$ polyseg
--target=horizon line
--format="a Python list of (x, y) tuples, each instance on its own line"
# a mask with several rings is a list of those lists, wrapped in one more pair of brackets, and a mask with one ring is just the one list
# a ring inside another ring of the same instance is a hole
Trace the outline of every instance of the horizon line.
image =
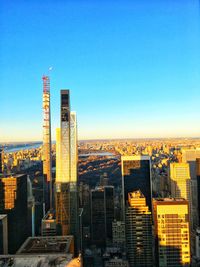
[[(139, 137), (129, 138), (131, 137), (125, 138), (126, 137), (118, 138), (99, 138), (79, 139), (78, 142), (89, 141), (104, 141), (111, 140), (115, 141), (120, 140), (158, 140), (181, 139), (200, 139), (200, 136), (198, 137), (184, 136), (186, 137), (180, 137), (176, 136), (178, 137)], [(0, 141), (0, 144), (19, 143), (43, 143), (43, 141), (41, 140), (25, 140), (23, 141)], [(52, 140), (52, 144), (54, 142), (55, 144), (56, 140)]]

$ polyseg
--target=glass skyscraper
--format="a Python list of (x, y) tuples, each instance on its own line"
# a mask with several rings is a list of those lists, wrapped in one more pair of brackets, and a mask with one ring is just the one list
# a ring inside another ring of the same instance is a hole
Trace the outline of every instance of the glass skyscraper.
[(122, 156), (121, 159), (122, 179), (122, 183), (123, 205), (123, 210), (125, 210), (125, 207), (127, 203), (128, 197), (128, 193), (134, 191), (140, 190), (146, 199), (147, 206), (148, 206), (151, 212), (152, 208), (152, 192), (151, 171), (151, 166), (150, 157), (148, 156)]

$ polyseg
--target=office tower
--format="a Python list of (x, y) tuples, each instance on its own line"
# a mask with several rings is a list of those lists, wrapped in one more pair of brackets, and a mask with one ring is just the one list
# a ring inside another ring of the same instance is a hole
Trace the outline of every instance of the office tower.
[(61, 117), (60, 128), (56, 132), (56, 219), (57, 223), (60, 227), (61, 233), (64, 235), (71, 234), (75, 236), (75, 243), (76, 243), (78, 232), (78, 206), (77, 183), (77, 163), (78, 159), (77, 146), (77, 133), (76, 112), (70, 112), (70, 97), (69, 90), (61, 90)]
[(0, 254), (4, 254), (4, 255), (8, 254), (8, 230), (7, 215), (3, 214), (5, 215), (0, 215)]
[(44, 189), (46, 209), (47, 210), (50, 208), (48, 207), (52, 208), (52, 169), (51, 148), (51, 123), (50, 102), (50, 80), (48, 76), (44, 76), (42, 77), (43, 81), (43, 164), (44, 184)]
[(16, 252), (16, 251), (24, 241), (27, 237), (27, 212), (28, 208), (27, 197), (27, 175), (17, 175), (13, 177), (6, 177), (0, 178), (0, 214), (6, 214), (8, 219), (8, 252), (11, 254)]
[(190, 167), (190, 175), (191, 179), (196, 179), (196, 159), (199, 158), (200, 158), (200, 149), (182, 149), (182, 162), (185, 163), (189, 163)]
[(200, 191), (198, 191), (197, 178), (197, 167), (198, 169), (197, 162), (197, 158), (200, 158), (200, 149), (182, 149), (182, 162), (185, 163), (189, 163), (191, 182), (191, 186), (192, 204), (192, 226), (191, 226), (194, 231), (196, 231), (197, 226), (200, 224), (198, 212), (197, 213), (198, 207), (198, 196), (200, 193)]
[(55, 212), (53, 211), (48, 211), (47, 213), (42, 220), (41, 227), (41, 235), (44, 236), (56, 236), (56, 225)]
[(149, 156), (121, 156), (122, 182), (123, 204), (123, 211), (125, 211), (125, 207), (127, 203), (128, 199), (128, 193), (133, 191), (140, 190), (146, 199), (146, 202), (151, 212), (152, 204), (151, 202), (152, 196), (151, 171), (151, 167), (150, 158)]
[(183, 266), (190, 266), (190, 247), (189, 212), (188, 201), (184, 199), (166, 198), (162, 199), (153, 199), (153, 205), (154, 227), (156, 239), (156, 254), (157, 266), (167, 267), (170, 266), (176, 267)]
[(170, 182), (171, 192), (171, 196), (175, 198), (185, 198), (187, 201), (188, 199), (189, 205), (191, 202), (191, 182), (190, 175), (189, 164), (187, 163), (170, 163)]
[(146, 200), (143, 194), (139, 190), (128, 193), (128, 205), (126, 209), (126, 218), (125, 222), (126, 226), (126, 243), (128, 256), (130, 267), (139, 266), (144, 266), (149, 267), (153, 266), (152, 245), (153, 245), (152, 228), (152, 216), (148, 206), (146, 204)]
[(113, 244), (118, 247), (124, 248), (126, 242), (125, 235), (125, 222), (121, 221), (117, 221), (115, 219), (112, 223), (112, 230)]
[(112, 186), (105, 186), (103, 187), (98, 187), (95, 189), (91, 190), (91, 233), (92, 241), (94, 244), (98, 244), (100, 246), (105, 246), (107, 240), (110, 240), (112, 237), (112, 223), (114, 220), (114, 187)]

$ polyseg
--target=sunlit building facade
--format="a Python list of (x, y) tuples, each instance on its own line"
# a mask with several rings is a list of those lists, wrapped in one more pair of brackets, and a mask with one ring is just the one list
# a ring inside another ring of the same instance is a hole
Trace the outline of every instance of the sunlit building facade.
[(50, 206), (52, 209), (52, 168), (51, 147), (51, 123), (50, 102), (50, 80), (48, 76), (44, 76), (42, 77), (43, 81), (43, 158), (43, 171), (44, 179), (45, 185), (44, 183), (45, 195), (45, 200), (46, 208), (47, 210)]
[(173, 267), (190, 266), (190, 257), (191, 259), (190, 250), (190, 235), (189, 216), (189, 212), (188, 201), (184, 199), (166, 198), (162, 199), (153, 199), (154, 231), (155, 229), (156, 245), (156, 256), (157, 266), (162, 267)]
[(143, 194), (139, 190), (128, 193), (128, 205), (126, 209), (126, 221), (125, 219), (126, 227), (126, 243), (129, 262), (131, 267), (137, 266), (144, 267), (153, 267), (153, 252), (152, 245), (153, 247), (152, 224), (152, 216), (148, 206), (146, 204), (146, 200)]
[(70, 183), (70, 103), (69, 90), (61, 90), (61, 112), (60, 129), (56, 132), (57, 142), (56, 148), (59, 148), (56, 152), (56, 159), (57, 157), (56, 164), (56, 172), (58, 167), (58, 172), (56, 175), (56, 220), (58, 225), (60, 226), (62, 235), (68, 235), (70, 231), (70, 186), (69, 181)]
[(200, 214), (200, 209), (198, 205), (198, 195), (200, 195), (200, 190), (198, 186), (197, 175), (197, 171), (198, 166), (197, 159), (200, 158), (200, 149), (182, 149), (182, 162), (184, 163), (188, 163), (189, 165), (191, 181), (191, 187), (192, 205), (191, 203), (192, 209), (191, 213), (192, 215), (192, 223), (191, 227), (195, 233), (197, 227), (200, 223), (199, 218)]
[(189, 204), (191, 201), (191, 182), (190, 175), (189, 164), (187, 163), (170, 163), (170, 174), (171, 196), (175, 198), (184, 198), (189, 201)]
[(77, 164), (78, 160), (77, 139), (77, 130), (76, 113), (70, 111), (70, 94), (69, 90), (61, 90), (61, 123), (60, 128), (57, 129), (56, 134), (56, 216), (57, 224), (60, 226), (61, 234), (65, 235), (70, 234), (75, 235), (75, 245), (76, 243), (79, 228), (78, 225), (78, 205), (77, 182)]

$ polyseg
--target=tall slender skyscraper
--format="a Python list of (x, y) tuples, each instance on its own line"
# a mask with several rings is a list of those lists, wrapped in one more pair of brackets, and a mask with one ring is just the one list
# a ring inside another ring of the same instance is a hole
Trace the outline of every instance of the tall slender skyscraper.
[(69, 90), (61, 90), (61, 120), (60, 127), (56, 133), (56, 219), (61, 228), (61, 232), (63, 235), (70, 234), (74, 235), (76, 240), (78, 229), (78, 209), (77, 186), (77, 162), (78, 158), (77, 147), (77, 132), (76, 113), (70, 111), (70, 97)]
[(46, 197), (45, 195), (46, 208), (52, 208), (52, 170), (51, 149), (51, 128), (50, 107), (50, 80), (48, 76), (44, 76), (42, 77), (43, 81), (43, 165), (44, 185), (44, 189), (48, 190), (44, 190)]
[(122, 167), (121, 165), (122, 173), (122, 182), (123, 204), (123, 209), (125, 212), (125, 207), (127, 203), (128, 199), (128, 193), (133, 191), (140, 190), (146, 199), (147, 206), (148, 206), (151, 212), (152, 206), (151, 200), (152, 198), (152, 190), (151, 175), (151, 171), (150, 167), (151, 165), (149, 156), (122, 156), (121, 159)]
[(60, 129), (57, 129), (56, 139), (56, 165), (56, 206), (56, 216), (57, 224), (59, 224), (61, 228), (61, 234), (65, 235), (69, 234), (70, 230), (70, 197), (69, 192), (70, 186), (69, 181), (70, 183), (70, 105), (69, 90), (61, 90), (61, 108)]
[(77, 166), (78, 160), (78, 156), (77, 135), (77, 127), (76, 112), (70, 112), (70, 234), (73, 234), (75, 237), (75, 243), (77, 239), (76, 237), (78, 230), (78, 196), (77, 183), (78, 171)]

